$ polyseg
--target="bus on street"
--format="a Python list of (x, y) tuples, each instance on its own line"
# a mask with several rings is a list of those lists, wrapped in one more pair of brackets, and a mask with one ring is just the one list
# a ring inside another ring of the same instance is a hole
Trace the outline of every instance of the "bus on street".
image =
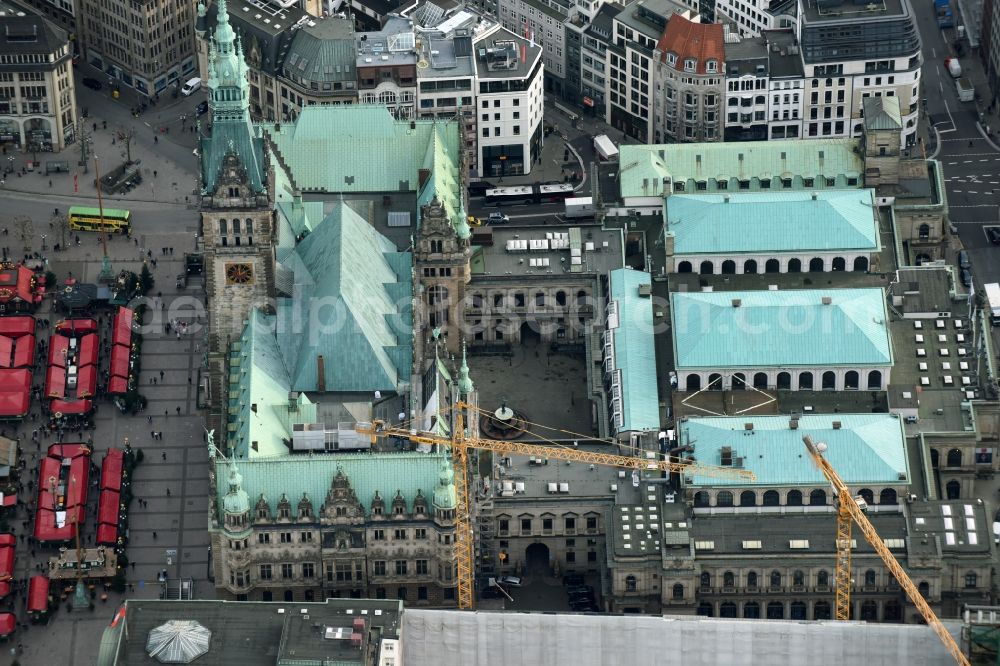
[(92, 231), (114, 233), (129, 234), (131, 230), (130, 222), (131, 214), (129, 210), (122, 209), (104, 208), (103, 212), (98, 208), (72, 206), (69, 210), (69, 228), (76, 231)]

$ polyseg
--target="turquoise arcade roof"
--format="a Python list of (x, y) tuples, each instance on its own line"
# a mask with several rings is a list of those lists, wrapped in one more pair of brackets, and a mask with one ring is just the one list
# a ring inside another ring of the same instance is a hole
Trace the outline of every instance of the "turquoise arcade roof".
[[(738, 368), (747, 369), (838, 366), (891, 366), (893, 359), (887, 322), (888, 318), (883, 291), (879, 288), (835, 289), (713, 292), (680, 292), (671, 294), (671, 311), (674, 356), (678, 370)], [(830, 298), (830, 304), (823, 304), (824, 298)]]
[(790, 191), (720, 194), (675, 194), (665, 198), (666, 233), (674, 236), (674, 255), (712, 255), (717, 254), (851, 250), (878, 251), (880, 247), (878, 221), (874, 200), (874, 191), (870, 189), (830, 189), (817, 191)]
[(279, 330), (298, 333), (284, 335), (279, 344), (293, 391), (317, 391), (317, 356), (324, 356), (326, 390), (333, 392), (397, 391), (401, 382), (409, 381), (412, 362), (412, 258), (410, 253), (396, 251), (395, 246), (343, 202), (338, 202), (330, 213), (282, 262), (294, 273), (294, 298), (278, 299)]
[[(366, 453), (355, 454), (307, 454), (272, 458), (258, 457), (237, 461), (239, 473), (242, 477), (242, 489), (247, 493), (251, 507), (255, 506), (262, 492), (275, 515), (279, 501), (283, 492), (294, 506), (306, 492), (317, 513), (326, 497), (339, 468), (349, 477), (352, 488), (367, 515), (376, 491), (389, 504), (399, 490), (410, 508), (419, 488), (430, 506), (442, 472), (442, 464), (448, 460), (448, 453)], [(229, 466), (227, 460), (217, 456), (215, 460), (217, 478), (216, 491), (220, 508), (228, 490)]]
[(396, 120), (384, 105), (342, 105), (337, 106), (306, 106), (295, 122), (282, 124), (276, 131), (270, 124), (266, 128), (292, 179), (301, 191), (367, 193), (403, 191), (417, 192), (418, 206), (437, 198), (444, 206), (459, 238), (467, 238), (471, 235), (465, 212), (461, 186), (461, 141), (459, 124), (453, 120)]
[(657, 429), (660, 425), (652, 303), (650, 298), (639, 296), (639, 285), (651, 285), (650, 273), (624, 268), (610, 272), (610, 299), (618, 304), (618, 326), (613, 329), (613, 343), (616, 373), (620, 373), (620, 388), (622, 399), (622, 425), (616, 429), (621, 432)]
[[(903, 426), (896, 414), (839, 414), (805, 415), (798, 418), (798, 429), (790, 429), (788, 416), (695, 417), (682, 421), (680, 427), (681, 442), (693, 444), (695, 458), (704, 464), (721, 465), (721, 448), (731, 446), (734, 459), (743, 458), (743, 468), (752, 471), (757, 479), (753, 482), (737, 479), (723, 479), (694, 476), (687, 486), (827, 486), (828, 482), (812, 461), (802, 441), (803, 435), (810, 435), (814, 441), (827, 443), (828, 447), (824, 455), (845, 482), (854, 490), (868, 484), (904, 484), (910, 480)], [(753, 431), (745, 430), (746, 423), (753, 423)], [(835, 421), (841, 424), (839, 429), (832, 428)]]
[[(642, 145), (624, 144), (620, 146), (619, 172), (621, 198), (661, 196), (663, 189), (663, 178), (669, 178), (672, 183), (742, 179), (754, 181), (750, 189), (756, 189), (759, 184), (753, 179), (791, 177), (795, 188), (808, 187), (801, 180), (806, 177), (816, 179), (813, 187), (826, 187), (819, 177), (836, 179), (835, 187), (848, 187), (847, 178), (862, 178), (864, 160), (855, 152), (858, 142), (854, 139), (802, 139), (765, 142), (687, 143)], [(734, 181), (727, 189), (736, 190), (737, 185)], [(778, 189), (779, 183), (772, 183), (771, 189)], [(695, 191), (692, 184), (688, 191)]]

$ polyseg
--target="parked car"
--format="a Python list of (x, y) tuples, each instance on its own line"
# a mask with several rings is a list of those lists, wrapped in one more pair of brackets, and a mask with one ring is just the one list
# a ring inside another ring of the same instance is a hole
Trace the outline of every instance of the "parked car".
[(960, 275), (962, 284), (967, 287), (972, 287), (972, 274), (970, 270), (966, 268), (962, 268)]
[(968, 254), (966, 250), (961, 250), (958, 254), (958, 259), (959, 267), (965, 269), (971, 268), (971, 263)]
[(513, 587), (521, 587), (522, 583), (522, 579), (520, 577), (512, 576), (502, 576), (497, 579), (497, 583), (508, 586)]
[(494, 212), (489, 214), (488, 221), (489, 224), (505, 224), (509, 222), (510, 218), (505, 214), (498, 212)]
[(991, 243), (995, 244), (1000, 245), (1000, 227), (988, 227), (987, 230), (987, 235)]
[(206, 100), (199, 103), (196, 107), (196, 115), (200, 116), (205, 114), (208, 110), (208, 104), (207, 100)]
[(88, 77), (82, 78), (82, 83), (84, 86), (96, 91), (102, 90), (102, 83), (96, 79)]
[(567, 595), (580, 594), (594, 594), (594, 587), (587, 585), (572, 585), (567, 587)]

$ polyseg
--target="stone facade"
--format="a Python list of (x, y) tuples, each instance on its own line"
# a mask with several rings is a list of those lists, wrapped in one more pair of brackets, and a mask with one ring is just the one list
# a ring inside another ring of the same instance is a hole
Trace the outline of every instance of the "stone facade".
[(439, 328), (449, 352), (456, 353), (460, 350), (463, 337), (468, 337), (462, 327), (462, 313), (466, 303), (466, 290), (471, 278), (469, 262), (471, 254), (469, 240), (457, 236), (443, 206), (435, 200), (423, 208), (418, 239), (414, 248), (415, 269), (423, 306), (422, 318), (429, 332)]

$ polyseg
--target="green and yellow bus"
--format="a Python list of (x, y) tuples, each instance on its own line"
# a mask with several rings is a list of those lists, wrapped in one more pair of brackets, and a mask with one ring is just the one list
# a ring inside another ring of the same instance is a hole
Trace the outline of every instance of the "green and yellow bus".
[(74, 206), (69, 209), (69, 223), (70, 229), (80, 231), (91, 231), (126, 234), (131, 232), (130, 222), (131, 214), (129, 210), (122, 209), (104, 208), (102, 213), (99, 208), (78, 207)]

